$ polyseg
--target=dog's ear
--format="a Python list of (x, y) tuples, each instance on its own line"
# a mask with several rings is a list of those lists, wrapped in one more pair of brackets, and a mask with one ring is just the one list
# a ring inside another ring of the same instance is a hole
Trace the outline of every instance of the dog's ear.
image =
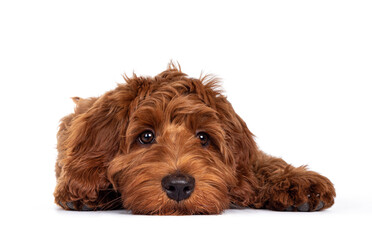
[(254, 135), (251, 133), (246, 124), (234, 110), (231, 104), (227, 100), (224, 96), (218, 96), (216, 100), (216, 108), (223, 127), (225, 132), (225, 142), (228, 150), (225, 155), (229, 164), (233, 165), (248, 164), (250, 158), (257, 153), (257, 146), (254, 140)]
[(254, 200), (248, 196), (254, 196), (256, 191), (257, 181), (252, 172), (250, 167), (252, 163), (252, 159), (256, 156), (258, 149), (254, 139), (254, 135), (251, 133), (246, 124), (238, 114), (234, 110), (232, 106), (223, 95), (216, 98), (216, 108), (223, 127), (225, 132), (225, 145), (224, 155), (235, 171), (236, 181), (237, 179), (235, 186), (231, 186), (229, 191), (231, 200), (231, 202), (240, 206), (250, 206)]
[(108, 163), (114, 156), (120, 152), (120, 148), (125, 141), (122, 137), (128, 122), (128, 114), (132, 101), (136, 98), (137, 94), (139, 81), (133, 80), (127, 80), (127, 84), (119, 85), (115, 90), (111, 91), (96, 99), (91, 99), (89, 103), (85, 103), (84, 111), (80, 113), (79, 106), (84, 100), (80, 99), (77, 101), (76, 116), (69, 122), (68, 127), (58, 134), (58, 150), (63, 152), (63, 159), (58, 160), (61, 170), (57, 183), (55, 194), (56, 202), (64, 208), (68, 202), (74, 202), (74, 206), (77, 210), (82, 204), (93, 207), (97, 207), (96, 203), (99, 199), (99, 191), (106, 191), (110, 185), (106, 175)]

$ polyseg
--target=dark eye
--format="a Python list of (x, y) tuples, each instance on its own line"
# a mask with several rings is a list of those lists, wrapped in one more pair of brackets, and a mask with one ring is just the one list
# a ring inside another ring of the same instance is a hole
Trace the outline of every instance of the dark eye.
[(155, 141), (155, 136), (153, 132), (149, 130), (147, 130), (143, 132), (139, 135), (138, 140), (141, 144), (149, 144), (153, 143), (154, 139)]
[(198, 134), (197, 132), (197, 138), (199, 138), (202, 146), (207, 146), (209, 143), (209, 135), (207, 133), (203, 132), (199, 132)]

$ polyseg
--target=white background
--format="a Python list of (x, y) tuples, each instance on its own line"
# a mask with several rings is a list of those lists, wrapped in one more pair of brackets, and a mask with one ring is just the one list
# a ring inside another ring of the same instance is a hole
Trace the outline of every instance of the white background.
[[(94, 1), (0, 1), (0, 96), (1, 100), (0, 135), (0, 199), (0, 239), (118, 239), (199, 239), (213, 239), (221, 237), (227, 239), (341, 239), (371, 239), (372, 194), (371, 185), (372, 110), (372, 6), (371, 1), (203, 1)], [(97, 212), (69, 212), (60, 210), (53, 202), (53, 192), (55, 184), (54, 167), (56, 156), (56, 135), (59, 118), (73, 111), (74, 105), (69, 97), (78, 96), (82, 97), (97, 96), (123, 82), (121, 74), (154, 75), (164, 71), (170, 59), (179, 61), (183, 71), (196, 78), (202, 72), (215, 74), (221, 78), (229, 100), (257, 137), (257, 143), (266, 152), (281, 157), (296, 166), (308, 164), (310, 168), (329, 177), (335, 185), (338, 194), (333, 208), (322, 212), (308, 213), (289, 213), (260, 210), (228, 210), (217, 216), (191, 216), (179, 217), (135, 216), (125, 211)]]

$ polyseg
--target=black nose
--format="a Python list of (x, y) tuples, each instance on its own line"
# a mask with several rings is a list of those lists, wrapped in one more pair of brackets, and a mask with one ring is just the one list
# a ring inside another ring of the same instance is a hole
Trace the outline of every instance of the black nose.
[(195, 186), (195, 179), (191, 176), (183, 174), (178, 173), (176, 174), (172, 174), (167, 176), (162, 179), (162, 187), (167, 194), (168, 197), (178, 202), (185, 199), (189, 198), (193, 191)]

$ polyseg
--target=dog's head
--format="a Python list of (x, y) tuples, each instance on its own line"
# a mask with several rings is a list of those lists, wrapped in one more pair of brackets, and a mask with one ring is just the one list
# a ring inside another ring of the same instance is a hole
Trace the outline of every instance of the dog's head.
[(199, 79), (191, 78), (172, 65), (169, 69), (154, 77), (138, 77), (126, 78), (126, 84), (119, 85), (116, 89), (107, 93), (95, 101), (90, 109), (80, 117), (80, 126), (77, 122), (74, 127), (78, 131), (72, 132), (73, 146), (71, 154), (82, 155), (96, 159), (97, 171), (101, 171), (107, 182), (98, 184), (102, 186), (113, 185), (116, 191), (120, 192), (124, 208), (139, 214), (209, 214), (218, 213), (227, 208), (231, 202), (249, 201), (246, 195), (253, 191), (247, 183), (249, 174), (245, 168), (250, 156), (256, 152), (256, 146), (252, 135), (244, 123), (234, 111), (231, 105), (221, 93), (215, 79), (206, 77)]

